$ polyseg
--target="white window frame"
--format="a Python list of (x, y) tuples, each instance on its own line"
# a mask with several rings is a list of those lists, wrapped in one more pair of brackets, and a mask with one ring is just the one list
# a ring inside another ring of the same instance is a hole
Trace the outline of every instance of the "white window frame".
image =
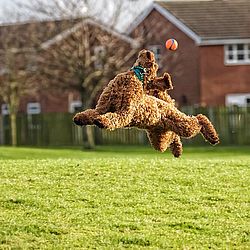
[(225, 102), (226, 106), (234, 106), (245, 107), (250, 105), (247, 102), (248, 99), (250, 99), (250, 93), (236, 93), (234, 94), (230, 94), (226, 95), (226, 101), (225, 99), (226, 103)]
[(75, 101), (71, 101), (69, 104), (69, 113), (75, 113), (76, 112), (76, 108), (81, 108), (82, 106), (82, 102), (79, 100), (73, 100)]
[(0, 70), (0, 76), (5, 74), (9, 73), (9, 72), (8, 68), (4, 67), (1, 67)]
[(162, 46), (160, 45), (150, 45), (149, 44), (148, 49), (154, 53), (155, 57), (155, 59), (157, 63), (159, 66), (160, 67), (161, 67), (162, 53)]
[[(236, 44), (232, 44), (224, 45), (224, 61), (225, 65), (245, 65), (250, 64), (250, 43), (240, 43)], [(238, 59), (238, 55), (243, 55), (244, 57), (244, 59), (242, 60)], [(243, 50), (238, 50), (238, 45), (243, 45)], [(230, 59), (229, 60), (229, 56), (231, 56), (234, 58)], [(232, 50), (229, 50), (229, 48), (232, 48)]]
[(27, 103), (27, 114), (40, 114), (41, 112), (41, 104), (38, 102), (29, 102), (31, 103)]
[(1, 105), (1, 114), (4, 115), (9, 115), (9, 105), (5, 103)]

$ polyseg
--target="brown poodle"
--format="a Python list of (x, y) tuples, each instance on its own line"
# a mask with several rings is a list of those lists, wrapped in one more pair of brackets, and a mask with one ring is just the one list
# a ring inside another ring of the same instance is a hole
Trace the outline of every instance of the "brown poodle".
[(119, 74), (112, 80), (109, 83), (102, 93), (99, 99), (95, 109), (89, 109), (80, 113), (76, 114), (73, 120), (76, 124), (81, 126), (86, 125), (96, 125), (101, 128), (112, 130), (125, 127), (135, 127), (146, 130), (151, 143), (154, 148), (163, 152), (170, 146), (173, 154), (177, 157), (181, 154), (181, 146), (180, 137), (190, 138), (201, 132), (205, 139), (212, 144), (217, 144), (219, 140), (218, 136), (213, 126), (206, 116), (200, 114), (196, 116), (189, 116), (179, 111), (172, 102), (166, 102), (154, 96), (146, 94), (146, 84), (153, 84), (160, 87), (170, 82), (167, 73), (163, 77), (157, 78), (157, 74), (158, 66), (155, 61), (153, 53), (147, 50), (142, 50), (139, 55), (132, 69), (126, 72)]

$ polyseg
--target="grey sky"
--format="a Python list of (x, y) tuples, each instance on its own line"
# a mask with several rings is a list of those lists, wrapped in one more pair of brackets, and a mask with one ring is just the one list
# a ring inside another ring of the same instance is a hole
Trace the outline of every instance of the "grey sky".
[[(151, 4), (152, 0), (125, 0), (129, 3), (128, 4), (132, 5), (132, 8), (134, 12), (133, 14), (124, 11), (124, 13), (120, 16), (118, 25), (117, 26), (118, 29), (121, 30), (125, 29), (127, 25), (128, 22), (130, 21), (137, 15), (145, 8)], [(11, 22), (15, 21), (15, 14), (14, 16), (15, 11), (13, 11), (13, 15), (6, 14), (5, 8), (6, 10), (7, 6), (9, 10), (14, 2), (11, 0), (0, 0), (0, 21), (1, 23), (6, 22)], [(26, 3), (30, 2), (29, 0), (20, 0), (22, 1)], [(48, 0), (44, 0), (44, 1), (48, 1)], [(50, 0), (50, 1), (54, 1), (52, 0)]]

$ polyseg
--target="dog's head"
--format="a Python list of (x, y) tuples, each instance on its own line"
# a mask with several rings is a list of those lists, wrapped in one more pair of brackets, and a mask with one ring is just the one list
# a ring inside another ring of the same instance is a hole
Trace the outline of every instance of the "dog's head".
[(145, 68), (146, 73), (145, 74), (146, 81), (147, 81), (151, 80), (157, 76), (158, 66), (155, 59), (154, 53), (148, 50), (144, 49), (139, 52), (138, 57), (134, 65), (135, 66), (140, 66), (144, 68)]

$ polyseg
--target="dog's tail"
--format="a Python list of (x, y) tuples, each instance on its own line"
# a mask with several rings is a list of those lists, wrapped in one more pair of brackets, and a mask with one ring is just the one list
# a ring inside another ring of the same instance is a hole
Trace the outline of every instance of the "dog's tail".
[(196, 116), (199, 122), (199, 123), (202, 127), (200, 132), (201, 132), (203, 136), (207, 141), (213, 145), (215, 145), (219, 143), (219, 137), (213, 125), (210, 121), (205, 115), (200, 114)]

